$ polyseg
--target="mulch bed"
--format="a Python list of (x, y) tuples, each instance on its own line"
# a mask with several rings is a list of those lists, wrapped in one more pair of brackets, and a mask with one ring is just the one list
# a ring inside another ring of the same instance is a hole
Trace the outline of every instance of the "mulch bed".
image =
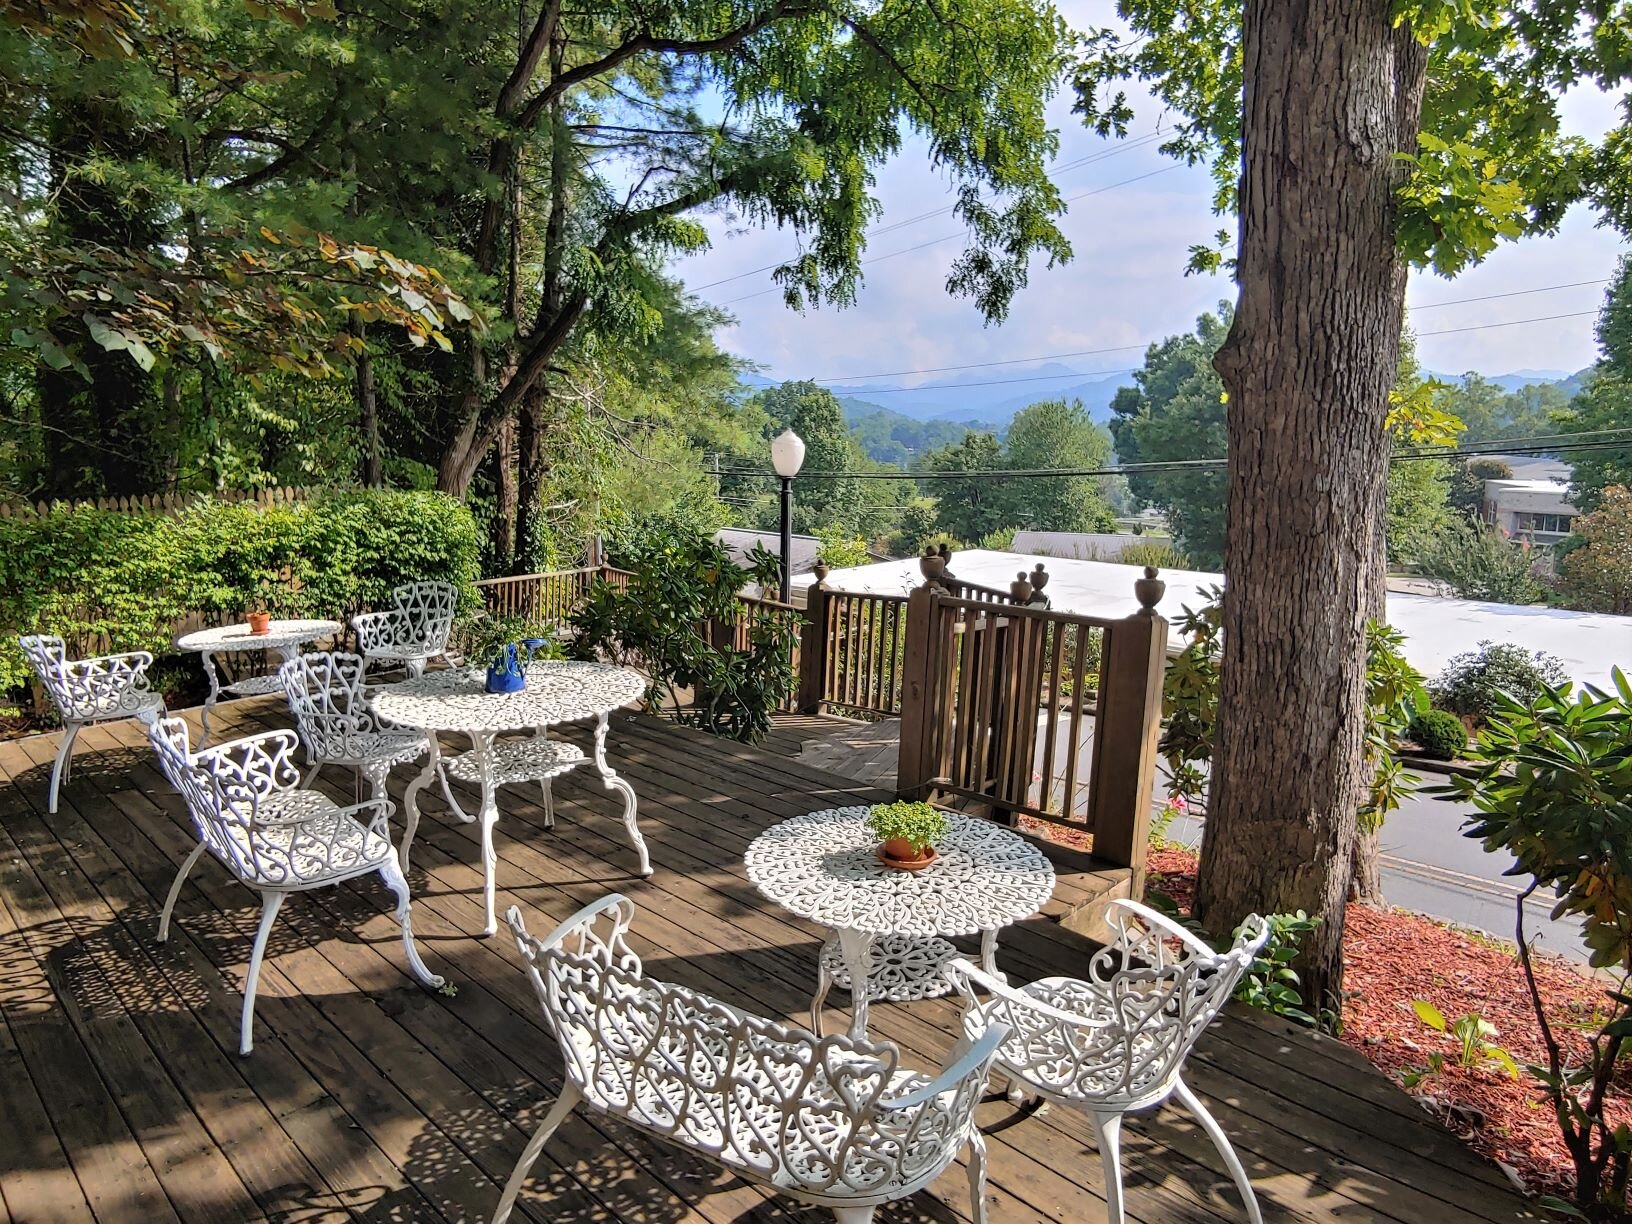
[[(1425, 1108), (1478, 1151), (1508, 1167), (1532, 1192), (1569, 1195), (1574, 1172), (1551, 1110), (1527, 1074), (1516, 1080), (1495, 1066), (1458, 1067), (1458, 1043), (1425, 1026), (1411, 1007), (1414, 1000), (1426, 999), (1451, 1022), (1473, 1012), (1498, 1030), (1490, 1041), (1505, 1048), (1520, 1068), (1545, 1058), (1524, 975), (1511, 944), (1468, 933), (1415, 913), (1349, 904), (1344, 930), (1345, 998), (1341, 1039), (1393, 1078), (1425, 1066), (1432, 1051), (1445, 1055), (1444, 1069), (1421, 1080), (1410, 1092)], [(1579, 1059), (1588, 1046), (1577, 1026), (1599, 1027), (1594, 1018), (1609, 983), (1571, 964), (1539, 954), (1534, 959), (1538, 984), (1556, 1038)], [(1149, 852), (1147, 890), (1160, 890), (1185, 913), (1191, 912), (1198, 856), (1183, 848), (1161, 848)], [(1609, 1115), (1609, 1123), (1632, 1122), (1632, 1059), (1623, 1058)], [(1090, 846), (1088, 835), (1040, 821), (1022, 820), (1025, 830), (1086, 851)]]

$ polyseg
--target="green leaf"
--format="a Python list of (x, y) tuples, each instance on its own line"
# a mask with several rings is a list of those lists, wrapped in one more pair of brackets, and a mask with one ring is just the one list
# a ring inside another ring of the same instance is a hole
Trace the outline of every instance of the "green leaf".
[(1438, 1032), (1445, 1032), (1448, 1026), (1446, 1018), (1440, 1010), (1430, 1002), (1424, 999), (1414, 999), (1411, 1005), (1414, 1012), (1424, 1024)]

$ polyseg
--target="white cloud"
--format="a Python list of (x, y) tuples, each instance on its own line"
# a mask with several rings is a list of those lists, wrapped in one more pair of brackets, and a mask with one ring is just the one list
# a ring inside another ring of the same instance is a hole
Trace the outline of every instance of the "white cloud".
[[(772, 284), (763, 272), (704, 290), (699, 296), (731, 309), (738, 321), (720, 337), (728, 349), (763, 364), (772, 377), (824, 377), (965, 364), (1148, 342), (1191, 328), (1196, 315), (1235, 294), (1225, 277), (1185, 277), (1188, 248), (1234, 222), (1211, 215), (1212, 180), (1200, 170), (1174, 166), (1148, 147), (1134, 148), (1098, 139), (1069, 114), (1070, 97), (1060, 96), (1049, 109), (1061, 133), (1060, 164), (1105, 151), (1115, 155), (1063, 172), (1057, 180), (1064, 196), (1110, 187), (1075, 203), (1062, 225), (1075, 250), (1073, 261), (1051, 270), (1037, 265), (1003, 325), (988, 327), (969, 303), (944, 292), (945, 272), (962, 246), (957, 238), (910, 250), (958, 228), (947, 215), (925, 219), (873, 238), (865, 257), (891, 256), (869, 265), (855, 308), (789, 312), (776, 292), (746, 298)], [(1586, 210), (1576, 209), (1556, 237), (1506, 246), (1452, 283), (1431, 275), (1414, 276), (1409, 294), (1422, 362), (1437, 371), (1501, 373), (1520, 368), (1577, 369), (1595, 359), (1592, 316), (1603, 294), (1597, 285), (1437, 308), (1431, 304), (1608, 277), (1623, 244), (1617, 234), (1596, 228)], [(676, 269), (690, 284), (706, 284), (786, 259), (797, 247), (792, 235), (716, 224), (714, 250), (681, 262)], [(878, 170), (877, 195), (885, 208), (879, 225), (894, 224), (949, 204), (948, 183), (930, 165), (920, 142), (909, 142), (902, 155)], [(1563, 100), (1567, 129), (1595, 136), (1617, 120), (1614, 99), (1593, 89), (1577, 89)], [(1076, 27), (1116, 20), (1107, 0), (1082, 0), (1061, 6)], [(1135, 352), (1072, 360), (1083, 370), (1122, 369), (1140, 362)], [(1159, 110), (1136, 97), (1135, 137), (1153, 129)], [(1575, 317), (1474, 332), (1451, 329), (1563, 314)], [(1165, 168), (1165, 173), (1123, 186), (1111, 185)]]

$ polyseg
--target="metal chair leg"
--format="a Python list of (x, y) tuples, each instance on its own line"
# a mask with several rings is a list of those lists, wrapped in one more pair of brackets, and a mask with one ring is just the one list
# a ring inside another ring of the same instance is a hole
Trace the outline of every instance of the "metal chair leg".
[(201, 842), (181, 864), (169, 890), (161, 914), (157, 942), (162, 943), (167, 941), (170, 921), (173, 909), (183, 885), (189, 873), (206, 849), (205, 844)]
[(1175, 1084), (1174, 1095), (1194, 1116), (1212, 1141), (1224, 1161), (1243, 1200), (1246, 1213), (1251, 1224), (1263, 1224), (1261, 1212), (1249, 1179), (1237, 1155), (1221, 1127), (1185, 1082), (1180, 1077)]
[(50, 785), (48, 803), (48, 813), (53, 814), (57, 813), (60, 784), (67, 780), (70, 772), (70, 759), (74, 743), (83, 724), (76, 722), (66, 723), (54, 765)]
[(261, 966), (270, 930), (287, 894), (280, 892), (264, 892), (262, 896), (262, 914), (250, 961), (241, 1016), (240, 1055), (249, 1055), (253, 1048), (253, 1014)]
[(535, 1132), (524, 1149), (506, 1184), (490, 1224), (505, 1224), (510, 1215), (517, 1197), (528, 1173), (548, 1140), (580, 1101), (581, 1093), (575, 1084), (568, 1082), (554, 1105)]

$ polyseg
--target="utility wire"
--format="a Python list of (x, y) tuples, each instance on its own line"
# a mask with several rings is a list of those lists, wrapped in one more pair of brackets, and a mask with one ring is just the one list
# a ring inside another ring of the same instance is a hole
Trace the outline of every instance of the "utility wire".
[[(1089, 350), (1080, 350), (957, 365), (816, 378), (807, 381), (824, 384), (964, 371), (974, 369), (1026, 364), (1145, 349), (1158, 342), (1146, 341), (1137, 343)], [(1607, 283), (1605, 279), (1561, 284), (1435, 303), (1413, 308), (1419, 310), (1455, 305), (1461, 305)], [(1507, 326), (1512, 324), (1501, 323), (1482, 325), (1488, 327)], [(1546, 319), (1568, 318), (1576, 315), (1556, 315)], [(1418, 333), (1424, 335), (1450, 334), (1443, 332)], [(1103, 373), (1119, 373), (1127, 371), (1106, 371)], [(1525, 322), (1542, 320), (1521, 320)], [(1597, 312), (1578, 312), (1584, 314)]]
[[(1508, 455), (1546, 455), (1561, 451), (1573, 453), (1632, 448), (1632, 426), (1567, 434), (1540, 435), (1482, 443), (1461, 447), (1418, 447), (1401, 449), (1390, 456), (1390, 463), (1436, 459), (1459, 459)], [(1032, 469), (1021, 470), (991, 469), (909, 472), (806, 472), (799, 479), (951, 480), (977, 477), (1048, 478), (1129, 475), (1223, 467), (1227, 462), (1226, 457), (1134, 463), (1095, 468)], [(776, 473), (757, 470), (721, 468), (709, 474), (750, 478), (775, 477)]]
[[(1123, 143), (1112, 149), (1099, 151), (1049, 168), (1048, 173), (1054, 176), (1143, 147), (1166, 137), (1168, 133), (1156, 131)], [(875, 238), (951, 212), (957, 205), (946, 205), (914, 216), (867, 230), (866, 237)], [(746, 271), (703, 284), (691, 287), (691, 292), (699, 292), (777, 269), (798, 256), (790, 259)]]
[[(1100, 194), (1181, 168), (1177, 163), (1066, 198), (1063, 202), (1069, 203)], [(926, 248), (953, 239), (966, 236), (969, 231), (965, 229), (898, 250), (861, 260), (858, 266), (868, 265)], [(722, 307), (781, 291), (781, 285), (772, 287), (730, 299), (716, 304)]]

